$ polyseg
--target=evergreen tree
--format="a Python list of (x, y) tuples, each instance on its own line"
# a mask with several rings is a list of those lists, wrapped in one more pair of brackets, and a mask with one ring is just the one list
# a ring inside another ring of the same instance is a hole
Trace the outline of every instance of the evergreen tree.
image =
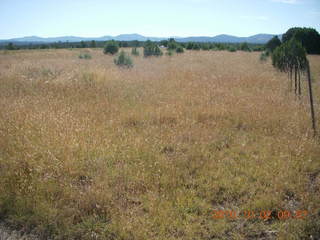
[(188, 42), (188, 45), (187, 43), (186, 49), (190, 50), (194, 49), (193, 48), (194, 43), (192, 42)]
[(105, 54), (109, 54), (113, 55), (117, 53), (119, 51), (119, 47), (117, 43), (118, 42), (116, 42), (113, 40), (109, 41), (108, 41), (105, 46), (104, 48), (104, 52)]
[(13, 43), (9, 42), (11, 43), (8, 43), (8, 45), (6, 47), (7, 50), (15, 50), (15, 45), (14, 47)]
[(268, 51), (273, 52), (277, 47), (281, 45), (281, 42), (279, 38), (277, 37), (279, 36), (275, 36), (267, 42), (265, 46)]
[(96, 48), (96, 41), (94, 40), (92, 40), (90, 44), (91, 49), (92, 48)]
[(287, 42), (294, 38), (301, 42), (303, 47), (306, 49), (307, 53), (312, 54), (320, 54), (320, 35), (315, 29), (311, 28), (301, 28), (295, 27), (297, 28), (292, 28), (287, 31), (283, 36), (282, 40), (284, 41), (282, 42)]
[(176, 53), (183, 53), (184, 51), (184, 50), (182, 46), (178, 46), (176, 49)]
[(158, 45), (154, 43), (149, 40), (147, 41), (146, 42), (144, 46), (144, 57), (155, 56), (162, 56), (163, 54), (161, 50)]

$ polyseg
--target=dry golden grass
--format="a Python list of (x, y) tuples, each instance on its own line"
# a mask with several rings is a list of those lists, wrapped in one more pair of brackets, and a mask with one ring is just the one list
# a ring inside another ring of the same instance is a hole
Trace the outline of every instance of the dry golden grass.
[[(311, 124), (305, 80), (303, 97), (300, 102), (288, 90), (288, 81), (285, 75), (274, 70), (270, 62), (259, 63), (259, 53), (199, 51), (157, 58), (134, 57), (134, 69), (121, 69), (114, 65), (112, 57), (103, 55), (102, 50), (88, 50), (93, 59), (88, 60), (78, 59), (80, 50), (45, 50), (0, 52), (0, 217), (14, 227), (37, 233), (41, 238), (72, 239), (306, 239), (319, 237), (320, 221), (320, 150), (318, 138), (312, 138)], [(254, 211), (271, 210), (273, 215), (279, 210), (308, 210), (309, 214), (305, 219), (272, 220), (212, 219), (214, 209), (222, 209), (239, 211), (250, 210)], [(317, 123), (319, 127), (320, 56), (309, 56), (315, 85)]]

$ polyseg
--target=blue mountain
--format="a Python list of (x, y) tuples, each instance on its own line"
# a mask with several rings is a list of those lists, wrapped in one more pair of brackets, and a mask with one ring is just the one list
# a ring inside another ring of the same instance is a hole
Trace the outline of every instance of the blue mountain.
[[(89, 41), (93, 40), (98, 41), (105, 41), (113, 39), (119, 41), (130, 41), (134, 40), (143, 41), (149, 40), (154, 41), (159, 41), (168, 39), (169, 38), (153, 37), (147, 37), (142, 35), (136, 34), (123, 34), (116, 36), (104, 36), (96, 38), (80, 37), (74, 36), (70, 36), (54, 37), (44, 38), (36, 36), (30, 36), (19, 38), (15, 38), (4, 40), (0, 40), (2, 42), (9, 42), (38, 43), (42, 43), (65, 42), (72, 42)], [(205, 42), (228, 43), (239, 43), (243, 42), (264, 44), (270, 40), (275, 35), (269, 34), (259, 34), (248, 37), (240, 37), (224, 34), (211, 37), (206, 36), (192, 37), (184, 37), (186, 38), (175, 37), (176, 41), (181, 42)], [(281, 38), (282, 35), (277, 35)]]

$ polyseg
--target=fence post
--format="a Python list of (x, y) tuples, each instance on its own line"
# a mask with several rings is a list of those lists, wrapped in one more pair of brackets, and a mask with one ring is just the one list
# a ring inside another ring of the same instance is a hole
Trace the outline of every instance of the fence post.
[(313, 101), (312, 86), (310, 70), (309, 62), (307, 62), (307, 74), (309, 89), (310, 104), (311, 112), (312, 123), (312, 127), (314, 131), (314, 136), (316, 136), (316, 128), (315, 119), (314, 106)]

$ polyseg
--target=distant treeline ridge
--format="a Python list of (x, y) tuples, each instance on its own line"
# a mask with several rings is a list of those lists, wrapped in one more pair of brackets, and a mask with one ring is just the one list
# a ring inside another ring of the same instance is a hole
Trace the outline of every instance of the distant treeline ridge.
[[(25, 49), (58, 49), (81, 48), (103, 48), (108, 41), (99, 41), (91, 40), (93, 41), (69, 42), (42, 43), (33, 42), (35, 43), (25, 42), (14, 42), (4, 43), (0, 44), (0, 49), (14, 50)], [(231, 50), (231, 51), (235, 50), (262, 51), (265, 49), (263, 44), (237, 43), (223, 43), (201, 42), (183, 42), (178, 44), (184, 48), (191, 50)], [(134, 40), (132, 41), (116, 41), (119, 46), (124, 48), (128, 47), (132, 48), (137, 47), (142, 47), (146, 45), (148, 41), (140, 41)], [(161, 47), (161, 46), (166, 47), (171, 43), (176, 41), (173, 39), (159, 41), (154, 43)]]

